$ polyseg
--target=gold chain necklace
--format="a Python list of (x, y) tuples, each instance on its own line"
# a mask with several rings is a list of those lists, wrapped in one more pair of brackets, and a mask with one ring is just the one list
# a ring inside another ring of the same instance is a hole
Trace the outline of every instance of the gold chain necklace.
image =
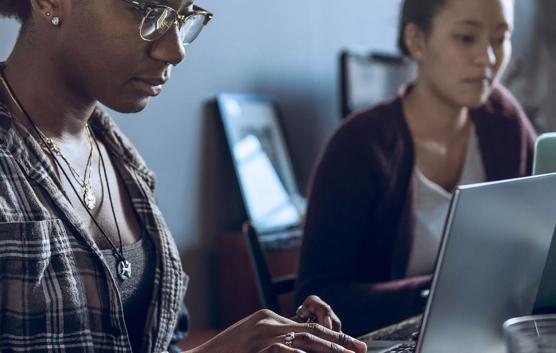
[(93, 138), (88, 123), (85, 126), (87, 132), (90, 149), (83, 178), (81, 176), (62, 152), (58, 144), (52, 139), (48, 137), (39, 129), (39, 131), (42, 135), (48, 146), (43, 146), (43, 148), (50, 149), (66, 163), (74, 179), (82, 189), (83, 195), (82, 193), (83, 200), (89, 210), (93, 210), (96, 206), (96, 198), (92, 188), (91, 178), (92, 174), (92, 170), (93, 142)]
[[(48, 146), (41, 144), (43, 148), (49, 149), (48, 148), (63, 160), (68, 167), (71, 173), (70, 173), (82, 189), (83, 195), (82, 193), (83, 201), (89, 210), (93, 210), (96, 206), (96, 198), (93, 191), (91, 182), (92, 168), (93, 138), (88, 123), (85, 127), (87, 131), (90, 148), (89, 155), (87, 161), (83, 179), (62, 152), (60, 147), (52, 139), (48, 137), (39, 129), (37, 129)], [(12, 92), (4, 78), (1, 74), (0, 79), (5, 90), (8, 94), (10, 98), (22, 114), (26, 114), (16, 98), (13, 96)]]
[[(118, 236), (119, 244), (119, 249), (117, 248), (93, 215), (84, 200), (80, 200), (91, 219), (103, 236), (108, 242), (114, 251), (114, 256), (118, 259), (117, 266), (117, 270), (118, 276), (122, 281), (130, 279), (132, 275), (131, 263), (127, 261), (124, 255), (121, 234), (114, 207), (104, 160), (97, 141), (92, 138), (92, 135), (87, 124), (88, 131), (92, 141), (96, 146), (99, 153), (99, 163), (101, 163), (111, 208), (112, 213)], [(0, 80), (11, 99), (22, 113), (26, 117), (40, 139), (41, 139), (68, 182), (75, 194), (79, 196), (77, 191), (66, 172), (61, 166), (52, 147), (58, 147), (55, 145), (51, 145), (45, 140), (44, 135), (38, 128), (32, 119), (15, 96), (11, 88), (4, 77), (2, 67), (0, 67)], [(101, 169), (99, 166), (99, 174)], [(88, 172), (90, 176), (91, 171)]]

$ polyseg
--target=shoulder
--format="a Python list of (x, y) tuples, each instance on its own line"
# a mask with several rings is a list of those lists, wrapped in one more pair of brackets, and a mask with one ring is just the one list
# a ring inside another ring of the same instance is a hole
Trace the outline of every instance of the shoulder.
[(5, 125), (9, 122), (11, 122), (13, 118), (13, 114), (3, 100), (3, 98), (1, 94), (0, 95), (0, 123), (2, 123)]
[(15, 134), (14, 121), (9, 112), (0, 103), (0, 223), (10, 222), (19, 217), (24, 212), (20, 212), (22, 205), (28, 205), (28, 197), (27, 177), (21, 167), (27, 160), (22, 140)]
[(493, 90), (491, 95), (485, 105), (475, 110), (475, 112), (480, 118), (476, 120), (476, 123), (482, 124), (495, 125), (501, 127), (505, 126), (512, 127), (516, 127), (526, 134), (535, 135), (535, 131), (530, 121), (519, 102), (507, 88), (501, 85), (497, 85)]
[(328, 142), (317, 163), (317, 170), (324, 170), (333, 173), (352, 174), (360, 177), (371, 175), (375, 176), (386, 174), (390, 174), (399, 167), (412, 165), (412, 144), (403, 113), (401, 97), (394, 100), (382, 103), (364, 111), (358, 112), (348, 117), (334, 133)]
[(3, 151), (7, 151), (9, 145), (13, 144), (13, 138), (14, 140), (13, 131), (14, 119), (12, 113), (4, 103), (0, 95), (0, 147)]
[(495, 116), (513, 120), (526, 118), (526, 114), (524, 113), (523, 109), (517, 100), (507, 88), (501, 85), (494, 86), (494, 88), (488, 100), (483, 107), (479, 108), (479, 110)]
[(355, 113), (346, 118), (332, 136), (327, 146), (327, 150), (332, 149), (338, 149), (356, 154), (361, 153), (368, 157), (377, 153), (381, 154), (407, 147), (410, 141), (403, 111), (401, 98), (397, 97), (396, 99), (384, 102), (377, 105), (366, 110)]

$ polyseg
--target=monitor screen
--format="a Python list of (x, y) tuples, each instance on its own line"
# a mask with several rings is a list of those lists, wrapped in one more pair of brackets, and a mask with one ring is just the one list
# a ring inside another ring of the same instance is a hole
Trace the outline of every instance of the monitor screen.
[(370, 107), (382, 101), (395, 97), (401, 85), (411, 80), (415, 77), (415, 67), (408, 61), (398, 56), (382, 54), (361, 54), (345, 51), (341, 56), (342, 103), (343, 115), (348, 115), (352, 112)]
[(295, 226), (301, 223), (304, 206), (304, 200), (299, 194), (293, 173), (289, 156), (278, 119), (278, 114), (274, 101), (268, 97), (245, 95), (222, 94), (217, 97), (217, 101), (232, 159), (248, 215), (252, 223), (259, 233), (263, 233)]

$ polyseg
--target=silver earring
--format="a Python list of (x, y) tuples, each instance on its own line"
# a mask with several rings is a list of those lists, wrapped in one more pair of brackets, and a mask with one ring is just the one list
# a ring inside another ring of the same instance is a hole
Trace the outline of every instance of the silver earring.
[(51, 16), (51, 13), (50, 12), (46, 12), (45, 15), (49, 17)]
[(56, 16), (54, 16), (51, 21), (52, 25), (57, 26), (61, 25), (60, 24), (60, 17)]

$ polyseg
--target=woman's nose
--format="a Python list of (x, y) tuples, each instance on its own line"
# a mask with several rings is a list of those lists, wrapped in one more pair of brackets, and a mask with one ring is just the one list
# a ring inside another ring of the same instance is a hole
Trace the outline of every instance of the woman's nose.
[(150, 49), (150, 54), (153, 59), (175, 65), (179, 64), (185, 57), (186, 53), (184, 43), (182, 42), (178, 27), (174, 24), (163, 36), (154, 42)]
[(494, 66), (496, 63), (497, 59), (496, 54), (492, 46), (493, 45), (488, 44), (483, 50), (482, 49), (480, 54), (475, 61), (478, 65), (479, 64), (487, 66)]

